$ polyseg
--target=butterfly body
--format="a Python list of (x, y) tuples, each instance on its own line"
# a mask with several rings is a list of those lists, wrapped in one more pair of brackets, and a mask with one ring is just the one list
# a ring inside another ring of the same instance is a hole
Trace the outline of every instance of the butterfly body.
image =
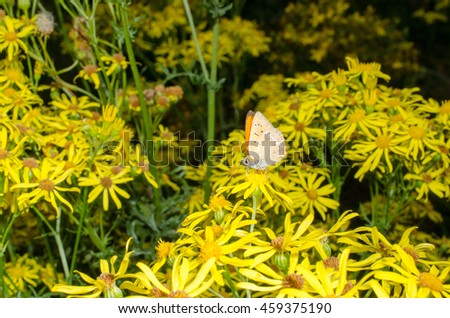
[(245, 131), (247, 155), (242, 162), (247, 167), (259, 170), (265, 170), (267, 167), (275, 165), (286, 156), (286, 149), (285, 140), (283, 134), (271, 124), (269, 120), (260, 112), (248, 111), (246, 119), (246, 126)]

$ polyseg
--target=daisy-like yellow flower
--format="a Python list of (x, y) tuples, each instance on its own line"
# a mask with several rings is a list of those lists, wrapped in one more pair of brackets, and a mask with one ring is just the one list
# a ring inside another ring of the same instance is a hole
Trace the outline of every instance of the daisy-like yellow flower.
[[(0, 135), (0, 172), (3, 172), (7, 178), (12, 180), (16, 183), (20, 183), (18, 171), (21, 168), (22, 164), (19, 158), (23, 151), (23, 145), (26, 141), (26, 138), (21, 138), (21, 140), (16, 144), (10, 140), (15, 138), (14, 133), (12, 136), (8, 132), (7, 128), (2, 128)], [(7, 191), (9, 189), (3, 189), (3, 191)], [(16, 136), (18, 136), (16, 131)]]
[(78, 119), (85, 117), (92, 118), (92, 108), (96, 108), (100, 106), (99, 103), (90, 101), (87, 96), (78, 97), (74, 95), (68, 96), (64, 94), (49, 103), (61, 110), (60, 114), (64, 119), (69, 117), (73, 118)]
[(6, 263), (5, 268), (6, 275), (4, 277), (7, 286), (10, 292), (14, 294), (21, 291), (22, 292), (26, 290), (28, 285), (35, 288), (38, 284), (39, 278), (39, 273), (40, 267), (35, 260), (29, 257), (27, 253), (17, 258), (14, 262)]
[(326, 135), (325, 130), (321, 128), (317, 128), (313, 127), (314, 119), (319, 116), (314, 112), (314, 108), (310, 108), (310, 110), (305, 110), (301, 109), (297, 112), (296, 116), (289, 118), (285, 118), (286, 125), (282, 125), (278, 128), (286, 137), (287, 135), (286, 142), (292, 142), (292, 145), (295, 149), (300, 147), (303, 148), (306, 154), (309, 154), (309, 143), (311, 138), (316, 138), (319, 140), (324, 140)]
[[(400, 265), (394, 262), (385, 262), (384, 266), (389, 266), (393, 271), (383, 270), (374, 270), (374, 278), (378, 280), (390, 282), (402, 286), (402, 292), (401, 297), (416, 298), (424, 298), (432, 296), (436, 298), (442, 298), (440, 297), (450, 298), (450, 284), (445, 284), (450, 271), (450, 263), (447, 261), (445, 267), (441, 270), (433, 264), (428, 270), (422, 271), (417, 268), (417, 264), (411, 255), (407, 253), (398, 245), (393, 245), (401, 260)], [(382, 289), (374, 289), (374, 291), (380, 293), (379, 297), (386, 297), (387, 292)]]
[(100, 86), (100, 78), (98, 74), (98, 73), (101, 69), (98, 67), (94, 65), (87, 65), (83, 67), (83, 68), (74, 79), (75, 80), (80, 77), (87, 81), (92, 81), (94, 84), (95, 89), (98, 89)]
[(438, 151), (437, 145), (437, 141), (435, 139), (436, 132), (432, 130), (428, 127), (428, 121), (422, 120), (415, 125), (412, 125), (405, 129), (400, 129), (396, 132), (398, 136), (393, 139), (393, 142), (397, 144), (400, 143), (407, 149), (405, 154), (407, 158), (410, 156), (415, 160), (422, 160), (425, 156), (425, 155), (431, 151)]
[(303, 221), (291, 223), (291, 214), (287, 213), (285, 218), (284, 227), (284, 231), (282, 235), (277, 235), (271, 228), (263, 228), (263, 231), (266, 233), (268, 240), (259, 239), (259, 238), (253, 241), (253, 245), (246, 247), (246, 251), (244, 252), (244, 256), (247, 257), (257, 254), (254, 258), (251, 266), (254, 267), (269, 260), (271, 257), (275, 256), (274, 261), (279, 268), (284, 269), (286, 264), (284, 264), (287, 260), (286, 255), (291, 252), (302, 251), (307, 251), (315, 246), (323, 236), (323, 231), (319, 230), (314, 230), (309, 233), (305, 234), (311, 225), (314, 218), (314, 214), (309, 214)]
[(0, 26), (0, 52), (7, 50), (7, 57), (9, 61), (13, 61), (14, 57), (18, 55), (21, 49), (26, 53), (28, 50), (27, 46), (23, 40), (25, 38), (33, 33), (35, 29), (33, 25), (24, 26), (22, 21), (14, 19), (8, 16), (3, 19), (3, 22)]
[(275, 190), (270, 183), (269, 174), (265, 171), (261, 171), (254, 169), (250, 169), (245, 177), (245, 181), (240, 184), (228, 186), (225, 186), (217, 190), (217, 193), (220, 194), (226, 192), (230, 192), (230, 194), (236, 194), (237, 197), (243, 196), (243, 199), (247, 199), (251, 195), (258, 197), (263, 196), (270, 204), (272, 207), (274, 204), (274, 199), (280, 202), (285, 208), (289, 208), (292, 206), (292, 202), (290, 198), (285, 194)]
[(344, 104), (344, 99), (334, 82), (320, 81), (320, 87), (314, 88), (309, 88), (306, 93), (308, 100), (307, 104), (313, 106), (315, 110), (320, 110), (324, 107), (342, 107)]
[[(204, 210), (195, 213), (191, 213), (182, 221), (182, 226), (192, 229), (199, 225), (203, 221), (214, 219), (217, 224), (221, 224), (226, 214), (230, 213), (233, 209), (233, 204), (229, 201), (222, 195), (213, 195), (210, 199), (208, 205), (204, 205)], [(199, 198), (203, 199), (203, 192), (200, 192), (201, 196)], [(236, 206), (240, 206), (239, 202)]]
[(395, 140), (393, 133), (389, 133), (386, 128), (382, 128), (382, 131), (377, 135), (372, 138), (368, 136), (369, 141), (358, 141), (354, 143), (351, 150), (346, 150), (344, 157), (351, 160), (355, 161), (355, 165), (361, 165), (355, 176), (356, 179), (362, 180), (365, 174), (370, 171), (373, 171), (378, 168), (382, 173), (386, 172), (393, 172), (393, 167), (391, 157), (392, 154), (396, 154), (402, 157), (406, 156), (407, 152), (406, 148), (401, 146), (399, 140)]
[(240, 282), (236, 284), (237, 288), (256, 291), (254, 297), (268, 296), (271, 297), (295, 297), (306, 298), (311, 296), (305, 289), (305, 281), (302, 275), (297, 272), (299, 257), (299, 252), (292, 252), (289, 257), (289, 266), (286, 273), (276, 271), (272, 268), (264, 263), (260, 264), (253, 269), (243, 268), (239, 270), (240, 274), (246, 277), (253, 282)]
[(102, 193), (102, 204), (105, 211), (109, 211), (109, 198), (111, 198), (118, 209), (122, 208), (122, 204), (117, 194), (126, 199), (130, 198), (130, 195), (125, 191), (117, 186), (117, 185), (129, 182), (134, 178), (126, 176), (131, 172), (126, 167), (115, 173), (116, 169), (103, 169), (95, 173), (90, 173), (89, 177), (79, 177), (79, 186), (95, 186), (90, 192), (88, 196), (88, 203), (91, 203)]
[(28, 79), (24, 74), (22, 70), (22, 66), (19, 66), (19, 63), (11, 63), (11, 65), (0, 71), (0, 90), (3, 90), (8, 87), (16, 85), (17, 87), (21, 88), (25, 88), (25, 85), (28, 81)]
[(127, 252), (131, 241), (131, 237), (126, 244), (124, 256), (116, 272), (115, 266), (118, 256), (116, 255), (112, 256), (109, 262), (104, 259), (100, 259), (100, 275), (95, 279), (84, 273), (78, 271), (74, 271), (81, 276), (81, 279), (90, 285), (84, 286), (75, 286), (64, 284), (57, 284), (52, 287), (52, 292), (56, 292), (68, 294), (68, 297), (91, 298), (98, 298), (103, 293), (104, 298), (123, 298), (123, 291), (116, 285), (116, 281), (130, 277), (127, 273), (131, 255), (134, 251)]
[[(212, 258), (216, 261), (213, 263), (221, 266), (225, 266), (229, 265), (241, 267), (250, 265), (252, 260), (239, 259), (238, 257), (229, 257), (243, 248), (248, 243), (255, 240), (255, 237), (261, 233), (257, 232), (249, 233), (246, 231), (238, 229), (255, 223), (255, 221), (249, 220), (242, 220), (244, 215), (242, 214), (233, 219), (228, 219), (228, 222), (222, 226), (208, 226), (203, 230), (196, 231), (185, 228), (178, 229), (180, 232), (192, 238), (194, 242), (189, 249), (192, 251), (198, 249), (197, 260), (203, 264)], [(216, 265), (212, 271), (217, 271)], [(222, 278), (217, 282), (223, 282)], [(239, 239), (235, 240), (236, 235)]]
[(341, 114), (338, 119), (334, 124), (338, 126), (335, 131), (334, 138), (337, 139), (342, 138), (349, 139), (356, 130), (361, 133), (367, 136), (373, 136), (371, 130), (377, 131), (379, 133), (381, 127), (386, 126), (387, 122), (387, 117), (385, 114), (378, 112), (374, 112), (368, 115), (365, 110), (361, 108), (349, 109), (351, 108), (346, 108)]
[(410, 180), (416, 183), (415, 190), (417, 191), (417, 195), (416, 200), (421, 200), (428, 201), (428, 195), (430, 191), (440, 198), (449, 197), (450, 193), (450, 189), (449, 184), (445, 182), (444, 177), (444, 168), (436, 169), (431, 168), (426, 170), (422, 167), (418, 165), (414, 165), (411, 172), (406, 174), (404, 178), (406, 180)]
[(348, 279), (347, 274), (347, 270), (348, 258), (350, 253), (350, 249), (345, 249), (339, 257), (339, 261), (336, 271), (330, 275), (330, 271), (326, 267), (326, 263), (323, 261), (319, 261), (316, 265), (314, 270), (300, 266), (297, 267), (298, 273), (302, 275), (311, 288), (312, 289), (311, 293), (316, 297), (322, 297), (326, 298), (335, 297), (342, 297), (347, 298), (354, 297), (358, 297), (358, 288), (364, 283), (373, 275), (373, 273), (369, 273), (357, 282), (353, 280)]
[(340, 203), (328, 197), (326, 197), (335, 192), (335, 187), (331, 184), (321, 185), (325, 180), (325, 176), (321, 176), (316, 173), (299, 173), (300, 187), (300, 191), (293, 191), (287, 194), (294, 203), (294, 208), (301, 209), (301, 214), (318, 212), (325, 221), (325, 213), (328, 209), (333, 210), (337, 209)]
[(127, 62), (125, 57), (120, 53), (115, 53), (111, 56), (102, 56), (101, 59), (105, 64), (108, 68), (106, 71), (106, 75), (108, 76), (112, 74), (118, 69), (120, 69), (125, 70), (130, 62)]
[(67, 180), (66, 179), (71, 170), (64, 170), (64, 166), (61, 164), (54, 166), (49, 158), (44, 158), (44, 159), (39, 169), (34, 169), (33, 174), (35, 175), (36, 181), (32, 180), (31, 182), (17, 184), (11, 187), (11, 190), (20, 189), (28, 189), (35, 188), (30, 192), (22, 193), (18, 198), (19, 205), (25, 204), (28, 205), (35, 205), (41, 198), (50, 203), (59, 217), (59, 209), (57, 199), (66, 206), (73, 213), (73, 208), (70, 202), (63, 197), (59, 192), (80, 192), (80, 189), (76, 187), (69, 188), (65, 188), (57, 185)]
[(197, 268), (201, 264), (193, 260), (180, 256), (175, 259), (169, 280), (163, 284), (157, 277), (158, 272), (154, 271), (147, 265), (141, 262), (136, 265), (141, 270), (143, 275), (134, 275), (138, 280), (139, 286), (128, 284), (121, 285), (140, 294), (146, 294), (155, 297), (184, 298), (195, 297), (199, 297), (209, 289), (216, 279), (216, 276), (221, 276), (221, 270), (211, 275), (211, 270), (215, 263), (215, 258), (210, 259)]
[(387, 81), (390, 81), (390, 76), (381, 72), (381, 65), (377, 63), (365, 63), (359, 62), (358, 58), (346, 57), (346, 62), (348, 68), (347, 75), (350, 81), (356, 77), (361, 76), (363, 82), (366, 86), (372, 81), (378, 79), (376, 78), (381, 78)]

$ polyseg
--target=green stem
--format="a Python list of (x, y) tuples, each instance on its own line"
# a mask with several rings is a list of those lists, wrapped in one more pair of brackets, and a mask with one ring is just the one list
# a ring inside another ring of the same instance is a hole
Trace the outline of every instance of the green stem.
[(214, 146), (215, 134), (216, 103), (217, 77), (217, 54), (218, 48), (219, 26), (219, 20), (218, 17), (215, 21), (213, 28), (213, 44), (212, 51), (211, 72), (209, 80), (208, 91), (208, 122), (207, 145), (207, 159), (206, 157), (207, 168), (204, 186), (204, 200), (207, 204), (209, 201), (211, 189), (211, 185), (210, 181), (212, 169), (212, 151)]
[[(141, 106), (141, 114), (144, 127), (144, 136), (146, 144), (150, 172), (151, 172), (157, 182), (159, 181), (155, 161), (153, 145), (148, 143), (153, 139), (154, 126), (153, 119), (146, 104), (141, 79), (137, 65), (132, 44), (128, 21), (128, 17), (126, 7), (126, 1), (122, 2), (123, 7), (121, 11), (121, 21), (124, 34), (125, 44), (127, 53), (130, 63), (131, 70), (138, 94), (139, 101)], [(160, 188), (155, 188), (153, 192), (154, 196), (154, 201), (157, 215), (161, 210), (161, 193)]]
[(5, 252), (7, 245), (7, 240), (9, 236), (9, 233), (12, 227), (15, 220), (18, 216), (18, 212), (17, 209), (16, 209), (9, 222), (5, 230), (2, 234), (2, 239), (0, 245), (0, 296), (3, 297), (7, 297), (7, 289), (5, 285), (4, 278), (5, 277), (4, 272), (5, 256)]
[(56, 221), (56, 230), (54, 229), (43, 214), (34, 206), (33, 205), (33, 209), (35, 213), (39, 216), (42, 221), (48, 228), (51, 232), (55, 240), (58, 250), (60, 256), (61, 262), (66, 279), (69, 279), (70, 275), (67, 259), (63, 243), (62, 242), (60, 233), (61, 223), (61, 211), (59, 211), (59, 215)]
[(82, 231), (85, 218), (87, 213), (86, 213), (88, 208), (87, 205), (88, 189), (87, 187), (83, 188), (82, 208), (80, 212), (80, 218), (77, 229), (75, 242), (72, 257), (70, 269), (70, 275), (68, 280), (70, 285), (73, 279), (73, 273), (75, 269), (78, 251)]
[[(183, 0), (183, 3), (187, 17), (189, 25), (190, 26), (192, 35), (195, 45), (201, 68), (205, 79), (209, 79), (209, 73), (204, 60), (199, 43), (192, 14), (190, 8), (188, 0)], [(214, 52), (214, 48), (213, 49), (213, 54)], [(214, 46), (214, 42), (213, 45)]]

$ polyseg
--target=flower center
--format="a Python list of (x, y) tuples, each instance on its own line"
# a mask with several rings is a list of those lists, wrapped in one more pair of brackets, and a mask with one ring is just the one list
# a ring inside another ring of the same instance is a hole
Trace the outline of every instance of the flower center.
[(207, 261), (212, 257), (215, 257), (217, 260), (221, 254), (221, 247), (214, 241), (209, 241), (205, 243), (205, 244), (201, 249), (198, 260), (202, 263), (204, 263)]
[(432, 175), (431, 177), (430, 175), (425, 173), (422, 178), (424, 182), (428, 184), (429, 183), (433, 181)]
[(173, 243), (164, 241), (160, 241), (157, 246), (156, 249), (157, 259), (159, 260), (169, 256), (171, 250), (173, 245)]
[(111, 188), (113, 184), (113, 182), (111, 178), (107, 177), (102, 177), (100, 183), (104, 188)]
[(77, 111), (78, 109), (78, 104), (75, 104), (71, 103), (68, 107), (69, 110), (73, 111)]
[(434, 275), (430, 273), (421, 273), (418, 277), (418, 285), (422, 287), (429, 288), (430, 290), (439, 292), (443, 290), (443, 284), (441, 280), (437, 277)]
[(306, 194), (307, 194), (307, 197), (311, 200), (317, 200), (318, 196), (317, 192), (313, 189), (309, 189), (311, 190), (308, 190)]
[(124, 61), (124, 56), (120, 53), (116, 53), (112, 55), (112, 57), (116, 63), (120, 64), (120, 63)]
[(300, 131), (304, 131), (305, 128), (305, 124), (301, 122), (297, 122), (295, 125), (295, 130)]
[(119, 173), (125, 168), (119, 165), (115, 165), (117, 166), (112, 167), (111, 172), (115, 175), (119, 174)]
[(340, 294), (343, 295), (344, 295), (354, 287), (352, 286), (354, 286), (352, 282), (348, 281), (350, 282), (347, 282), (343, 289), (342, 293)]
[(400, 122), (404, 121), (404, 118), (399, 114), (395, 115), (394, 115), (390, 117), (390, 121), (394, 123), (396, 122)]
[(402, 248), (404, 249), (403, 250), (414, 259), (415, 263), (419, 258), (419, 255), (417, 251), (411, 246), (406, 246)]
[(40, 180), (39, 188), (43, 189), (41, 190), (45, 190), (49, 192), (50, 192), (54, 190), (54, 186), (53, 182), (49, 179), (45, 179), (41, 181)]
[(172, 140), (173, 136), (173, 133), (169, 132), (162, 132), (161, 134), (161, 138), (164, 140), (168, 141)]
[(212, 211), (217, 211), (222, 209), (226, 207), (230, 207), (231, 205), (231, 204), (228, 200), (224, 199), (226, 198), (222, 195), (218, 196), (215, 196), (211, 197), (209, 205), (210, 209), (214, 210)]
[(6, 32), (4, 36), (5, 41), (12, 42), (16, 41), (17, 39), (17, 34), (13, 31), (9, 31), (11, 32)]
[(302, 275), (294, 273), (292, 273), (288, 275), (283, 277), (283, 279), (282, 286), (285, 288), (291, 288), (302, 289), (304, 285), (304, 279)]
[(97, 279), (104, 281), (108, 289), (109, 288), (114, 284), (114, 278), (115, 278), (114, 274), (110, 273), (103, 273), (98, 276)]
[(289, 176), (289, 171), (285, 169), (283, 169), (279, 171), (279, 177), (282, 179), (287, 179)]
[(22, 76), (21, 72), (16, 69), (8, 68), (5, 70), (5, 74), (8, 79), (9, 80), (14, 82), (18, 82), (22, 81)]
[(11, 97), (15, 95), (17, 91), (10, 87), (8, 87), (4, 89), (3, 94), (6, 97)]
[(87, 65), (83, 68), (84, 70), (87, 75), (91, 75), (95, 73), (96, 73), (97, 69), (98, 68), (94, 65)]
[(24, 167), (33, 168), (37, 168), (39, 166), (37, 160), (34, 158), (25, 158), (24, 160), (23, 158), (23, 163)]
[(377, 137), (376, 142), (375, 140), (375, 145), (380, 149), (385, 149), (389, 147), (390, 141), (391, 140), (390, 137), (382, 135), (382, 136)]
[(364, 110), (360, 109), (356, 109), (354, 113), (350, 115), (349, 120), (351, 122), (355, 123), (363, 121), (365, 118), (365, 114), (366, 114)]
[(330, 89), (325, 89), (320, 92), (320, 97), (324, 99), (329, 99), (332, 95), (332, 90)]
[(274, 248), (279, 251), (283, 251), (284, 236), (279, 236), (272, 240), (271, 244), (273, 248)]
[(190, 296), (184, 291), (173, 291), (166, 296), (169, 298), (190, 298)]
[(330, 257), (329, 257), (323, 261), (324, 266), (328, 268), (332, 268), (337, 271), (339, 268), (339, 261), (337, 257), (333, 256), (332, 256)]
[(389, 100), (387, 104), (391, 107), (393, 108), (399, 106), (400, 106), (400, 99), (396, 98), (393, 98)]
[(0, 160), (6, 159), (9, 155), (9, 151), (3, 148), (0, 148)]
[(423, 138), (425, 135), (425, 130), (423, 128), (419, 127), (415, 126), (417, 127), (410, 127), (409, 132), (411, 138), (416, 139), (423, 139)]

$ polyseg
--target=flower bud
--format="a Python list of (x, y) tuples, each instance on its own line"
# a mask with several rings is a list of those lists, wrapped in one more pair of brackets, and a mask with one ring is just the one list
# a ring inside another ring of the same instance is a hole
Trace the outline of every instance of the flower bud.
[(287, 271), (289, 268), (289, 253), (282, 253), (278, 252), (274, 254), (273, 259), (274, 264), (283, 272), (287, 272)]
[(21, 10), (25, 11), (29, 9), (31, 5), (31, 4), (30, 0), (18, 0), (18, 6)]

